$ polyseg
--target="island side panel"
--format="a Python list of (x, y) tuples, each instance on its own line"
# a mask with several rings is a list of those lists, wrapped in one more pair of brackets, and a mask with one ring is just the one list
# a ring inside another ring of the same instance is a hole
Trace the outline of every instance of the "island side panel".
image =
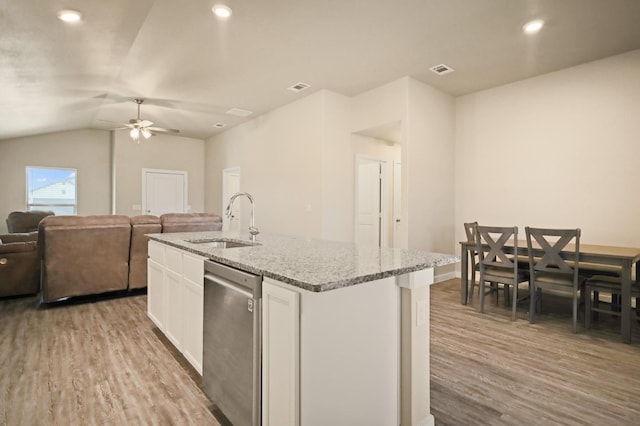
[(435, 420), (430, 411), (430, 291), (429, 287), (434, 281), (434, 272), (432, 267), (427, 269), (396, 277), (396, 281), (401, 290), (401, 419), (401, 426), (430, 426), (435, 424)]

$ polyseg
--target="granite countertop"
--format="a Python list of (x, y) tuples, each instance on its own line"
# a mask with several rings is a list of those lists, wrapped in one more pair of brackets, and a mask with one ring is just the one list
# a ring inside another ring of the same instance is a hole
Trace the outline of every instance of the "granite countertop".
[(213, 248), (190, 242), (221, 238), (226, 240), (249, 241), (249, 234), (243, 233), (218, 231), (220, 232), (199, 232), (150, 234), (149, 238), (210, 259), (214, 261), (252, 273), (272, 278), (312, 292), (319, 292), (337, 289), (365, 282), (458, 262), (460, 258), (455, 255), (423, 252), (418, 250), (410, 250), (361, 246), (355, 244), (299, 237), (263, 234), (257, 236), (257, 245), (245, 247), (223, 248)]

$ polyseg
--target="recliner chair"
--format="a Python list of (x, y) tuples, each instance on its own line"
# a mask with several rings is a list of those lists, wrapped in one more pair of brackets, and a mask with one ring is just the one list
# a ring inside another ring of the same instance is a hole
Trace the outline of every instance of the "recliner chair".
[(44, 218), (56, 214), (52, 211), (38, 211), (34, 210), (32, 211), (15, 211), (10, 213), (6, 219), (7, 229), (9, 233), (25, 233), (37, 231), (39, 222)]
[(37, 234), (33, 233), (0, 234), (0, 297), (17, 296), (36, 294), (39, 288), (40, 269), (40, 265), (37, 252)]

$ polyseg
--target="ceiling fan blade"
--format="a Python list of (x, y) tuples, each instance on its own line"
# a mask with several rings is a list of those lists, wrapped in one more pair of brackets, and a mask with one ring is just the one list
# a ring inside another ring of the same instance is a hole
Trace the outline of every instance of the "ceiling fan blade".
[(176, 134), (181, 132), (177, 129), (171, 129), (155, 127), (147, 127), (145, 128), (154, 132), (163, 133), (167, 133)]
[(139, 120), (138, 124), (139, 124), (140, 127), (148, 127), (154, 124), (154, 123), (148, 120)]
[(154, 134), (147, 128), (144, 127), (140, 129), (140, 133), (142, 134), (145, 139), (149, 139)]

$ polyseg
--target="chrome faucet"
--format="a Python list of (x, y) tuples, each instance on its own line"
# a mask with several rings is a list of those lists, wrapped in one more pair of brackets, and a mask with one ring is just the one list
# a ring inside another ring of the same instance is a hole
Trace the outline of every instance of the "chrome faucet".
[(254, 204), (253, 197), (249, 193), (243, 192), (238, 192), (231, 197), (228, 205), (226, 209), (225, 214), (228, 218), (232, 218), (233, 214), (232, 213), (232, 207), (234, 202), (237, 197), (242, 196), (246, 196), (250, 202), (251, 206), (251, 219), (249, 228), (249, 232), (251, 236), (250, 239), (251, 241), (255, 241), (256, 237), (259, 232), (258, 228), (255, 227), (254, 216)]

